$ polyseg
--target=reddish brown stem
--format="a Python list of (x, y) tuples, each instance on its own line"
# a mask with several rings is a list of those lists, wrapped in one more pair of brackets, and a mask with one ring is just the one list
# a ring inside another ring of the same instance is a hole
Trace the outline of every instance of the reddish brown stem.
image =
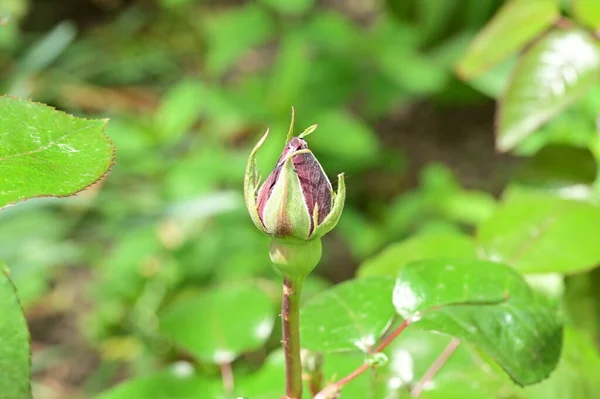
[[(340, 392), (343, 387), (360, 375), (371, 368), (370, 363), (365, 363), (340, 380), (324, 389), (315, 396), (315, 399), (327, 399), (334, 398), (337, 392)], [(410, 320), (405, 319), (394, 331), (382, 340), (382, 341), (375, 349), (372, 353), (377, 353), (381, 352), (410, 325)]]
[(323, 382), (323, 374), (321, 369), (308, 373), (308, 375), (307, 379), (312, 398), (313, 397), (315, 396), (321, 391)]
[(282, 315), (283, 339), (283, 345), (285, 357), (286, 389), (286, 399), (302, 399), (302, 369), (300, 355), (299, 314), (299, 303), (302, 284), (302, 280), (293, 280), (286, 277), (283, 284)]
[(233, 393), (234, 389), (234, 378), (231, 365), (230, 363), (221, 363), (220, 366), (221, 373), (224, 390), (227, 394)]
[(336, 385), (340, 388), (342, 387), (353, 380), (364, 372), (368, 370), (370, 368), (370, 364), (366, 363), (364, 363), (358, 368), (349, 374), (347, 376), (336, 382)]
[(443, 351), (435, 360), (430, 367), (423, 376), (417, 383), (413, 388), (411, 392), (411, 397), (415, 398), (419, 397), (428, 382), (432, 381), (435, 376), (452, 355), (460, 345), (461, 341), (457, 338), (453, 338), (446, 347)]
[(401, 325), (397, 328), (382, 341), (376, 348), (374, 352), (377, 353), (382, 351), (409, 326), (410, 322), (407, 318), (400, 324)]

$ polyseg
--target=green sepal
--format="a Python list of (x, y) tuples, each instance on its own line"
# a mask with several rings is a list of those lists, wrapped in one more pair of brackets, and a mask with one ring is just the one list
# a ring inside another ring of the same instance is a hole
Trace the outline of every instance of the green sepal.
[(314, 124), (305, 129), (298, 137), (302, 139), (314, 132), (318, 127), (318, 125), (316, 124)]
[(268, 128), (263, 136), (255, 146), (250, 154), (247, 165), (244, 180), (244, 198), (247, 209), (253, 222), (258, 229), (267, 234), (267, 232), (260, 219), (256, 200), (257, 192), (259, 188), (260, 179), (258, 173), (256, 162), (256, 154), (265, 141), (269, 134), (269, 130)]
[(329, 214), (322, 223), (314, 228), (313, 232), (309, 238), (310, 240), (322, 237), (334, 228), (338, 224), (343, 210), (346, 194), (345, 182), (343, 173), (338, 175), (338, 190), (333, 201), (333, 208)]
[(286, 144), (290, 141), (293, 136), (294, 125), (295, 121), (295, 110), (293, 106), (291, 108), (291, 120), (288, 132), (286, 138)]
[(264, 208), (262, 220), (267, 231), (272, 235), (278, 237), (288, 237), (301, 240), (307, 240), (310, 232), (311, 217), (303, 195), (301, 184), (292, 161), (293, 157), (301, 153), (310, 152), (307, 150), (300, 150), (288, 155), (280, 172), (280, 174), (275, 184)]
[(301, 283), (310, 272), (312, 272), (319, 262), (322, 254), (322, 245), (320, 239), (305, 241), (273, 238), (271, 242), (269, 253), (274, 268), (285, 277)]

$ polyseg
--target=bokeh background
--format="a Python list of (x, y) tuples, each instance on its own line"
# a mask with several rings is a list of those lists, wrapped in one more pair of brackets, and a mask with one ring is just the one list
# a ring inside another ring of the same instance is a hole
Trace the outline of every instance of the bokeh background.
[[(259, 167), (265, 177), (281, 151), (293, 105), (296, 110), (296, 132), (316, 122), (319, 126), (308, 142), (332, 180), (340, 172), (347, 173), (348, 203), (339, 227), (324, 239), (324, 260), (307, 284), (309, 293), (352, 277), (359, 263), (393, 242), (423, 231), (469, 231), (494, 210), (498, 196), (524, 164), (525, 157), (550, 142), (580, 142), (593, 133), (598, 92), (545, 130), (544, 136), (533, 134), (510, 155), (497, 153), (494, 138), (495, 102), (510, 71), (510, 63), (475, 81), (461, 81), (454, 70), (475, 35), (504, 3), (499, 0), (138, 0), (1, 0), (0, 53), (0, 85), (2, 93), (41, 101), (74, 114), (111, 118), (106, 132), (117, 146), (117, 161), (107, 178), (79, 195), (65, 199), (37, 199), (0, 211), (0, 256), (10, 267), (31, 327), (35, 397), (45, 399), (89, 398), (128, 377), (143, 375), (180, 356), (159, 332), (157, 314), (174, 299), (208, 287), (253, 279), (277, 296), (280, 282), (268, 263), (268, 240), (255, 231), (242, 202), (242, 180), (249, 150), (269, 125), (272, 133), (259, 156)], [(279, 342), (274, 332), (272, 347)]]

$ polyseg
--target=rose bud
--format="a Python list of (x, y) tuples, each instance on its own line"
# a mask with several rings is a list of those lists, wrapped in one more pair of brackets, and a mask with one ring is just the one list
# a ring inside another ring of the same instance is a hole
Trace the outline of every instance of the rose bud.
[(268, 136), (268, 130), (251, 153), (245, 177), (245, 198), (247, 207), (254, 223), (262, 231), (278, 239), (292, 239), (306, 241), (321, 237), (335, 227), (341, 215), (345, 197), (345, 185), (342, 173), (338, 177), (338, 194), (334, 193), (330, 182), (316, 158), (310, 150), (304, 138), (316, 129), (316, 124), (310, 127), (297, 137), (292, 137), (294, 117), (292, 112), (292, 122), (288, 135), (287, 142), (275, 167), (262, 186), (258, 189), (259, 181), (256, 169), (256, 153)]

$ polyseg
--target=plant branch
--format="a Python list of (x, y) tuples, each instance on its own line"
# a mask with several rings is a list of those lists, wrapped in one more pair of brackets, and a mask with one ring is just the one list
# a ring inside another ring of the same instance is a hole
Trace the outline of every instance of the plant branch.
[(282, 320), (283, 334), (283, 345), (285, 357), (286, 393), (286, 399), (301, 399), (302, 395), (302, 370), (300, 352), (299, 317), (300, 297), (303, 279), (292, 279), (284, 276), (283, 285), (282, 312), (281, 316)]
[(321, 390), (322, 389), (323, 375), (321, 371), (318, 371), (320, 372), (310, 374), (308, 379), (308, 383), (311, 393), (313, 397), (318, 394)]
[(225, 362), (227, 363), (221, 363), (220, 366), (222, 381), (224, 389), (227, 394), (232, 394), (234, 390), (234, 378), (232, 370), (231, 363)]
[(381, 352), (396, 338), (409, 326), (410, 322), (410, 320), (406, 319), (400, 324), (401, 325), (397, 328), (390, 334), (385, 338), (383, 340), (376, 348), (374, 352), (375, 353)]
[[(336, 398), (339, 393), (344, 386), (366, 371), (373, 367), (371, 363), (363, 363), (361, 366), (340, 380), (328, 386), (316, 395), (313, 399), (331, 399)], [(372, 354), (381, 352), (410, 325), (411, 321), (406, 318), (393, 332), (383, 339), (381, 343), (376, 347)]]
[(303, 379), (308, 385), (312, 397), (318, 394), (323, 388), (323, 373), (322, 369), (323, 361), (323, 354), (305, 350), (302, 354), (302, 364), (304, 372)]
[(426, 384), (431, 381), (460, 345), (461, 341), (457, 338), (453, 338), (439, 356), (435, 360), (429, 368), (422, 377), (413, 388), (411, 392), (411, 397), (415, 398), (419, 397), (423, 390)]

